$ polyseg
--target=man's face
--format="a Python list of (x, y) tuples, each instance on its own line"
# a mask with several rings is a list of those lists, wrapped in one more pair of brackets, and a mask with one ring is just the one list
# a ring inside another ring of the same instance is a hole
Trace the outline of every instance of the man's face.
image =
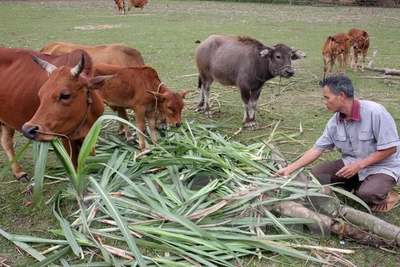
[(329, 87), (325, 85), (323, 88), (324, 103), (329, 111), (334, 112), (338, 112), (342, 106), (342, 99), (341, 95), (342, 93), (338, 95), (333, 94)]

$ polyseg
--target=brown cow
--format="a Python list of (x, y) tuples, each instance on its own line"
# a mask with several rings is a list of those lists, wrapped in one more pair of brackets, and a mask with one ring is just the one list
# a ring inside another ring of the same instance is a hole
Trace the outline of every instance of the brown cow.
[[(122, 45), (118, 44), (91, 46), (78, 44), (74, 44), (62, 42), (54, 42), (44, 46), (40, 51), (47, 54), (55, 55), (59, 55), (70, 52), (75, 49), (83, 49), (91, 55), (94, 64), (107, 64), (121, 66), (145, 66), (144, 61), (140, 52), (135, 49)], [(122, 133), (124, 132), (124, 128), (123, 124), (119, 123), (119, 132)]]
[(48, 44), (41, 48), (40, 52), (47, 54), (54, 55), (60, 55), (71, 52), (76, 49), (81, 49), (86, 51), (91, 56), (93, 60), (93, 64), (108, 64), (122, 66), (145, 66), (144, 61), (142, 56), (140, 52), (135, 49), (129, 47), (124, 45), (118, 44), (91, 46), (61, 42), (55, 42)]
[(258, 126), (255, 120), (255, 115), (256, 105), (263, 86), (265, 82), (277, 76), (284, 77), (290, 77), (294, 75), (294, 71), (291, 65), (291, 60), (295, 60), (306, 56), (304, 52), (296, 50), (282, 44), (278, 44), (274, 46), (266, 46), (257, 40), (250, 37), (239, 37), (228, 35), (212, 35), (199, 45), (196, 51), (196, 61), (199, 72), (199, 81), (200, 97), (196, 112), (204, 112), (205, 116), (210, 117), (211, 115), (210, 102), (210, 86), (214, 80), (219, 82), (224, 85), (236, 85), (240, 90), (244, 108), (244, 115), (243, 119), (244, 127), (255, 130)]
[[(128, 120), (125, 109), (128, 108), (134, 110), (137, 127), (140, 131), (138, 134), (139, 138), (139, 145), (142, 152), (146, 147), (143, 134), (145, 131), (146, 124), (145, 120), (147, 117), (151, 138), (154, 143), (158, 142), (155, 129), (157, 117), (162, 120), (174, 126), (179, 127), (182, 122), (181, 114), (184, 104), (183, 98), (187, 92), (177, 93), (170, 90), (165, 84), (161, 82), (156, 70), (148, 66), (138, 67), (122, 67), (103, 64), (97, 64), (93, 66), (94, 75), (116, 75), (110, 79), (99, 89), (103, 98), (107, 105), (117, 111), (119, 116)], [(125, 132), (128, 139), (133, 139), (127, 126)]]
[(331, 73), (334, 64), (337, 59), (339, 65), (337, 69), (340, 73), (342, 70), (345, 74), (347, 68), (349, 55), (350, 51), (350, 37), (345, 33), (339, 33), (333, 36), (329, 36), (326, 40), (322, 50), (323, 59), (324, 65), (324, 69), (323, 78), (327, 77), (326, 76), (327, 72)]
[[(103, 113), (104, 105), (98, 92), (89, 93), (85, 88), (99, 87), (104, 82), (105, 77), (90, 78), (92, 74), (92, 62), (90, 56), (81, 49), (58, 57), (45, 55), (35, 51), (20, 49), (0, 48), (0, 107), (1, 135), (2, 145), (9, 159), (14, 158), (13, 137), (15, 130), (29, 132), (30, 137), (36, 137), (37, 130), (62, 134), (70, 140), (70, 146), (64, 138), (63, 142), (69, 153), (71, 147), (73, 161), (76, 167), (77, 154), (82, 141), (94, 121)], [(42, 63), (55, 69), (51, 77), (32, 60), (31, 54), (46, 60), (54, 65)], [(21, 181), (28, 181), (29, 177), (17, 162), (12, 164), (12, 170), (17, 180)], [(40, 120), (39, 126), (27, 131), (27, 126), (23, 127), (24, 123), (32, 119), (33, 115)], [(86, 62), (85, 69), (80, 65), (75, 66), (83, 57)], [(37, 140), (49, 140), (51, 135), (41, 135)], [(90, 96), (93, 103), (89, 105), (87, 102)], [(82, 71), (82, 75), (76, 75)]]
[(128, 11), (131, 11), (132, 9), (132, 7), (139, 8), (141, 8), (142, 11), (144, 7), (148, 2), (148, 0), (130, 0), (130, 5), (129, 3)]
[(351, 45), (353, 48), (353, 55), (351, 63), (351, 65), (354, 71), (357, 71), (358, 55), (361, 54), (362, 58), (362, 64), (361, 71), (364, 71), (365, 65), (365, 61), (367, 53), (369, 48), (370, 42), (368, 33), (362, 29), (354, 28), (349, 31), (348, 34), (350, 36), (351, 40)]
[(125, 14), (126, 10), (125, 8), (125, 4), (124, 0), (114, 0), (121, 14)]

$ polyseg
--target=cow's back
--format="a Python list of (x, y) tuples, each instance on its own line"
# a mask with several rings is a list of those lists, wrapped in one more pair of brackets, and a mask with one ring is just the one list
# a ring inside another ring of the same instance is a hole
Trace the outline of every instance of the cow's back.
[(115, 75), (114, 77), (109, 79), (99, 90), (103, 98), (108, 105), (113, 106), (113, 105), (128, 108), (144, 102), (152, 102), (154, 98), (151, 94), (147, 93), (147, 91), (156, 91), (161, 82), (158, 76), (157, 71), (150, 67), (146, 66), (123, 67), (105, 64), (94, 64), (94, 75)]
[(107, 60), (102, 61), (104, 62), (98, 62), (101, 63), (123, 66), (144, 66), (145, 64), (142, 56), (140, 52), (137, 50), (133, 48), (123, 45), (117, 44), (113, 44), (115, 45), (109, 45), (104, 48), (104, 55), (107, 55)]
[(142, 56), (140, 52), (133, 48), (124, 45), (118, 44), (102, 45), (92, 46), (60, 42), (54, 42), (43, 47), (40, 52), (53, 55), (59, 55), (63, 54), (68, 53), (76, 49), (80, 49), (84, 50), (89, 53), (93, 60), (93, 64), (106, 64), (122, 66), (145, 66), (144, 61)]
[(35, 63), (31, 57), (32, 54), (53, 64), (58, 67), (63, 65), (74, 66), (80, 61), (83, 52), (87, 63), (84, 72), (87, 76), (92, 76), (92, 62), (90, 57), (84, 50), (76, 50), (74, 53), (59, 57), (47, 55), (36, 51), (31, 50), (7, 48), (0, 48), (0, 78), (2, 82), (0, 84), (0, 121), (12, 128), (21, 131), (22, 125), (26, 122), (30, 120), (35, 113), (39, 105), (39, 99), (38, 94), (39, 90), (49, 77), (46, 71), (45, 71)]

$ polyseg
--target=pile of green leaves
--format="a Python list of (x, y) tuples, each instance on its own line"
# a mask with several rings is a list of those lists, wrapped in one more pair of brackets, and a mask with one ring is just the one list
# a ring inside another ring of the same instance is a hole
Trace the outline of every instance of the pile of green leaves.
[[(65, 266), (224, 266), (242, 266), (242, 257), (274, 258), (276, 254), (322, 263), (326, 262), (313, 256), (311, 248), (300, 244), (309, 242), (307, 235), (292, 231), (287, 225), (315, 223), (312, 219), (279, 218), (269, 211), (268, 206), (287, 200), (300, 200), (310, 195), (318, 195), (319, 185), (305, 185), (300, 182), (272, 177), (278, 167), (271, 144), (273, 136), (264, 142), (248, 145), (228, 140), (226, 136), (214, 131), (212, 126), (187, 123), (179, 129), (166, 132), (158, 144), (151, 145), (151, 150), (138, 157), (139, 151), (116, 137), (110, 136), (106, 138), (99, 136), (103, 122), (111, 120), (122, 120), (112, 115), (105, 115), (98, 120), (85, 140), (79, 156), (79, 167), (75, 170), (61, 142), (57, 139), (52, 142), (53, 149), (63, 166), (70, 183), (53, 200), (53, 213), (60, 223), (60, 229), (53, 231), (59, 239), (45, 239), (38, 237), (12, 235), (0, 229), (1, 233), (39, 261), (38, 266), (44, 266), (59, 261)], [(34, 203), (40, 203), (42, 195), (45, 159), (48, 145), (39, 146), (35, 176)], [(75, 211), (63, 215), (63, 203), (72, 200), (77, 202)], [(96, 157), (88, 156), (96, 145)]]

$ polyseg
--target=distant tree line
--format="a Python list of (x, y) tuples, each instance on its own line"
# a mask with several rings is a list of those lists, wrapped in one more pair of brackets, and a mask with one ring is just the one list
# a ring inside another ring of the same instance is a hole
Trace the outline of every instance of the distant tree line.
[(400, 0), (213, 0), (213, 1), (236, 2), (240, 2), (263, 3), (286, 4), (299, 5), (335, 5), (358, 6), (386, 7), (399, 8), (400, 6)]

